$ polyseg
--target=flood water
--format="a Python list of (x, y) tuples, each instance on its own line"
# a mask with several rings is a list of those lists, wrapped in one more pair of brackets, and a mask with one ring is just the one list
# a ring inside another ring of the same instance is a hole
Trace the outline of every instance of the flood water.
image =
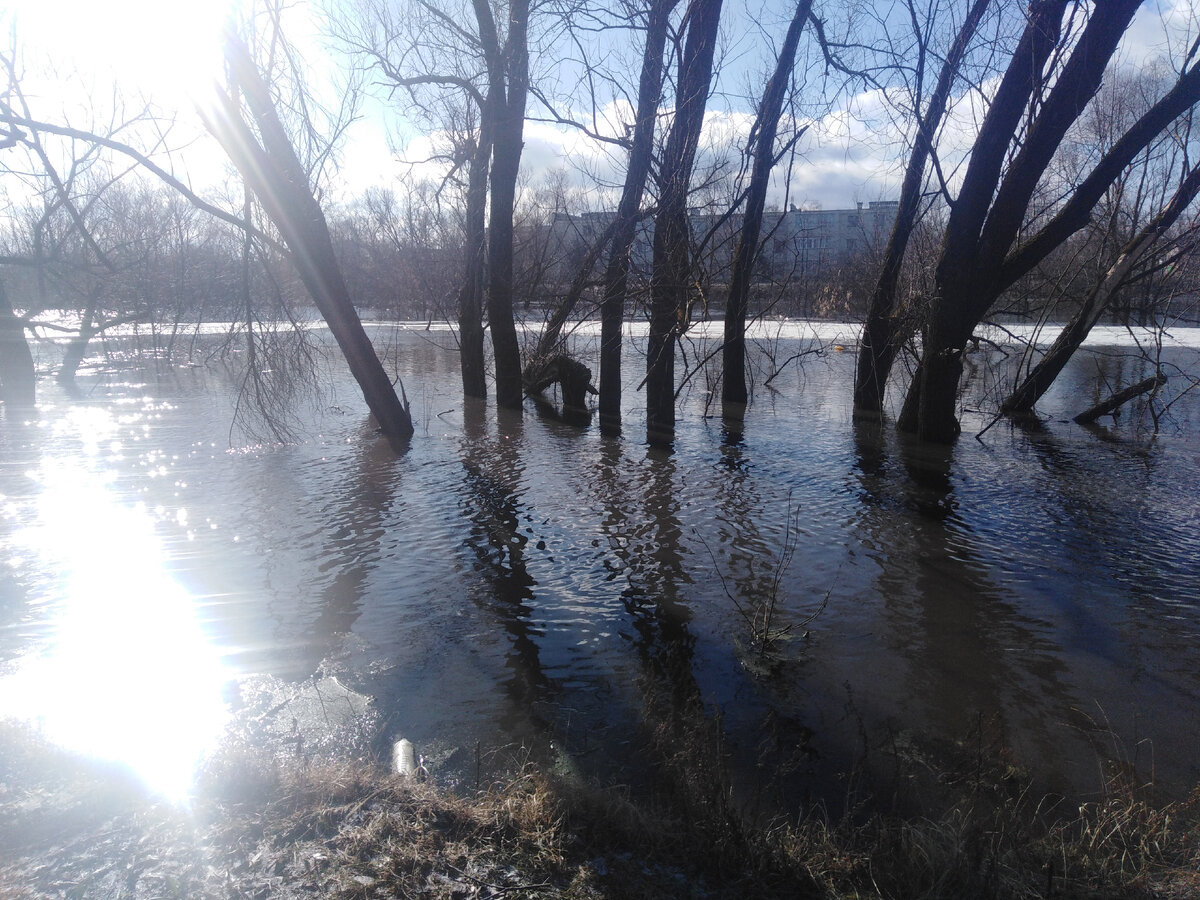
[[(469, 778), (477, 749), (562, 757), (601, 777), (637, 779), (649, 712), (666, 704), (717, 720), (738, 782), (749, 784), (771, 767), (798, 766), (817, 793), (866, 754), (970, 739), (982, 726), (1046, 787), (1094, 796), (1108, 761), (1129, 764), (1171, 796), (1200, 780), (1200, 390), (1182, 397), (1158, 425), (1132, 409), (1096, 429), (1077, 426), (1069, 417), (1149, 371), (1128, 346), (1097, 346), (1076, 361), (1039, 408), (1046, 418), (1037, 428), (1001, 422), (975, 441), (999, 375), (981, 362), (965, 398), (964, 437), (949, 451), (910, 446), (885, 428), (851, 423), (852, 352), (836, 352), (828, 325), (821, 343), (798, 328), (778, 330), (758, 354), (755, 399), (740, 430), (714, 417), (704, 374), (684, 388), (673, 452), (644, 446), (640, 357), (630, 349), (624, 438), (601, 438), (595, 425), (566, 424), (528, 404), (522, 417), (463, 402), (451, 333), (379, 327), (376, 334), (403, 376), (418, 434), (400, 457), (371, 432), (360, 395), (331, 357), (318, 394), (297, 392), (289, 406), (294, 440), (258, 441), (234, 425), (240, 379), (235, 367), (117, 366), (100, 355), (80, 374), (77, 400), (44, 378), (36, 413), (0, 417), (0, 710), (38, 719), (56, 740), (130, 763), (162, 790), (185, 783), (194, 758), (220, 728), (236, 678), (255, 672), (297, 681), (327, 673), (373, 698), (386, 741), (407, 736), (449, 780)], [(791, 629), (766, 658), (754, 653), (753, 628), (774, 596), (773, 629)], [(805, 355), (764, 389), (768, 361), (820, 346), (827, 352)], [(1187, 337), (1166, 356), (1195, 375), (1199, 342)], [(582, 337), (576, 349), (595, 366), (595, 338)]]

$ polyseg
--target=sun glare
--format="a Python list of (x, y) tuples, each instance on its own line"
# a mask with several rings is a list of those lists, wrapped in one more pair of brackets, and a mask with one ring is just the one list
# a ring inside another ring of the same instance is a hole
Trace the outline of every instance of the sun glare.
[(15, 21), (18, 37), (26, 48), (26, 66), (38, 59), (51, 59), (60, 70), (70, 66), (87, 78), (112, 79), (124, 93), (151, 98), (167, 108), (182, 108), (203, 99), (222, 70), (220, 28), (237, 0), (200, 0), (196, 2), (164, 3), (153, 0), (115, 0), (99, 4), (88, 0), (20, 0), (8, 5), (8, 14)]
[(69, 750), (127, 766), (152, 790), (174, 801), (184, 800), (191, 786), (197, 762), (218, 738), (228, 715), (221, 697), (228, 675), (198, 620), (193, 597), (164, 570), (164, 552), (148, 511), (119, 501), (96, 459), (74, 460), (57, 459), (28, 474), (40, 483), (37, 521), (15, 537), (27, 557), (39, 557), (46, 570), (59, 572), (46, 599), (51, 638), (42, 652), (27, 658), (0, 682), (0, 715), (34, 722), (46, 737)]

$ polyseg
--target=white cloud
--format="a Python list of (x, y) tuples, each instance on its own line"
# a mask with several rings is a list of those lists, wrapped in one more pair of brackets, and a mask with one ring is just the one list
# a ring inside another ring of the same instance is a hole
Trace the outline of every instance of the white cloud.
[(1136, 67), (1145, 67), (1157, 62), (1178, 60), (1190, 42), (1195, 38), (1198, 29), (1197, 8), (1193, 0), (1153, 0), (1141, 6), (1120, 46), (1120, 57), (1125, 64)]

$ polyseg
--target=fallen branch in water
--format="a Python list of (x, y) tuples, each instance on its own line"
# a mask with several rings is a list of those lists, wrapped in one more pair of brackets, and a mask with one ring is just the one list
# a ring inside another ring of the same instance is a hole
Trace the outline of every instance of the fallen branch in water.
[(1073, 421), (1079, 424), (1090, 424), (1102, 416), (1112, 412), (1128, 401), (1142, 394), (1155, 389), (1166, 383), (1167, 377), (1160, 372), (1155, 375), (1114, 394), (1107, 400), (1090, 408), (1075, 417)]

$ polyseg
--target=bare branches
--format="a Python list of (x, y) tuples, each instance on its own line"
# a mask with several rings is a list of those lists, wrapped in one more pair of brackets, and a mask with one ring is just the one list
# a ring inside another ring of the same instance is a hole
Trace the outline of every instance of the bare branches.
[(257, 196), (290, 250), (298, 273), (326, 321), (383, 432), (400, 446), (414, 434), (408, 409), (397, 396), (355, 312), (332, 243), (325, 217), (312, 191), (305, 169), (276, 111), (269, 88), (243, 40), (231, 30), (226, 34), (226, 50), (232, 84), (221, 95), (218, 113), (206, 122)]
[[(203, 199), (188, 186), (141, 151), (126, 143), (101, 135), (63, 125), (27, 118), (13, 114), (10, 110), (0, 107), (0, 123), (92, 142), (127, 156), (183, 196), (199, 209), (242, 230), (246, 227), (244, 221), (237, 216)], [(272, 237), (261, 230), (253, 229), (254, 236), (276, 250), (286, 253), (286, 248)]]
[(1092, 210), (1104, 192), (1137, 155), (1174, 120), (1200, 101), (1200, 64), (1196, 64), (1181, 74), (1173, 87), (1125, 132), (1094, 168), (1050, 221), (1031, 238), (1011, 252), (1004, 262), (999, 278), (1002, 288), (1010, 285), (1048, 255), (1056, 247), (1086, 224)]
[(758, 255), (768, 181), (777, 158), (774, 145), (787, 87), (791, 80), (800, 35), (812, 8), (812, 0), (798, 0), (773, 72), (764, 88), (758, 112), (751, 130), (750, 154), (753, 159), (752, 175), (747, 190), (747, 208), (734, 256), (724, 330), (724, 363), (722, 397), (723, 403), (741, 405), (746, 403), (748, 396), (745, 378), (745, 324), (752, 274)]
[[(536, 85), (530, 85), (530, 92), (549, 113), (548, 117), (529, 116), (529, 121), (549, 123), (566, 126), (579, 131), (595, 141), (612, 145), (627, 150), (631, 147), (631, 138), (627, 135), (618, 136), (606, 135), (594, 126), (590, 126), (579, 120), (558, 111), (555, 101)], [(588, 92), (590, 97), (595, 97), (597, 92), (593, 89)]]

